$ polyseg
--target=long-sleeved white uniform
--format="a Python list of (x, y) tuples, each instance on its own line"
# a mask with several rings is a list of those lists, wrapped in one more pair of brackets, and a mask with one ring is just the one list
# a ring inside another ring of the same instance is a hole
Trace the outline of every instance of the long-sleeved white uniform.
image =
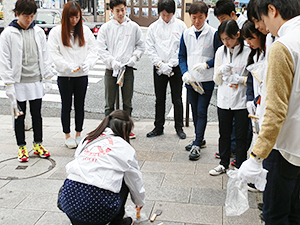
[(150, 25), (147, 32), (146, 45), (148, 56), (151, 61), (153, 65), (157, 66), (161, 62), (167, 63), (171, 63), (174, 68), (178, 65), (178, 55), (181, 35), (187, 28), (184, 22), (178, 19), (173, 16), (169, 23), (166, 23), (161, 17)]
[(112, 68), (111, 64), (113, 60), (117, 60), (123, 64), (127, 63), (134, 54), (139, 60), (141, 58), (145, 50), (145, 44), (143, 39), (143, 35), (141, 29), (138, 24), (125, 17), (125, 21), (121, 24), (116, 20), (114, 18), (102, 25), (98, 33), (97, 40), (98, 45), (99, 49), (98, 53), (100, 58), (105, 64), (108, 70)]
[(237, 88), (230, 87), (227, 82), (223, 82), (222, 75), (219, 71), (219, 67), (223, 64), (227, 64), (231, 63), (234, 67), (233, 68), (233, 73), (239, 74), (239, 76), (246, 76), (247, 74), (246, 70), (247, 60), (251, 50), (248, 46), (244, 46), (243, 50), (239, 55), (238, 53), (240, 49), (240, 44), (234, 47), (232, 54), (228, 48), (226, 48), (226, 55), (224, 51), (224, 46), (219, 47), (217, 51), (215, 56), (214, 75), (214, 79), (215, 83), (219, 85), (217, 96), (217, 106), (222, 109), (229, 109), (233, 110), (246, 109), (246, 86), (243, 84), (238, 84)]
[(58, 72), (58, 76), (73, 77), (78, 77), (83, 76), (89, 74), (84, 74), (82, 69), (75, 73), (71, 72), (70, 65), (72, 64), (79, 67), (84, 63), (88, 64), (90, 69), (94, 67), (98, 59), (97, 50), (97, 46), (96, 41), (94, 36), (90, 30), (87, 26), (83, 25), (83, 32), (85, 41), (85, 45), (80, 47), (78, 41), (74, 42), (74, 38), (73, 36), (70, 42), (72, 47), (67, 47), (63, 45), (62, 41), (61, 32), (62, 26), (60, 25), (53, 28), (50, 32), (48, 39), (48, 43), (50, 51), (51, 56), (55, 65), (56, 69)]
[[(136, 157), (136, 153), (133, 147), (121, 137), (113, 136), (108, 138), (100, 140), (84, 149), (80, 155), (79, 153), (83, 146), (86, 145), (87, 141), (83, 143), (81, 142), (77, 148), (75, 154), (75, 159), (66, 165), (66, 170), (68, 174), (68, 179), (87, 184), (97, 186), (97, 187), (111, 191), (115, 193), (119, 193), (122, 185), (123, 179), (128, 187), (133, 201), (138, 206), (143, 206), (145, 203), (145, 190), (143, 186), (142, 177)], [(103, 134), (106, 135), (113, 135), (111, 128), (106, 128)]]
[[(20, 30), (13, 26), (9, 26), (1, 33), (0, 42), (0, 75), (2, 79), (5, 84), (15, 83), (19, 83), (21, 79), (22, 69), (22, 64), (23, 38), (21, 34)], [(51, 71), (51, 64), (52, 62), (48, 51), (45, 34), (43, 30), (39, 26), (33, 26), (34, 35), (37, 46), (38, 51), (39, 67), (42, 78), (50, 78), (54, 75)]]

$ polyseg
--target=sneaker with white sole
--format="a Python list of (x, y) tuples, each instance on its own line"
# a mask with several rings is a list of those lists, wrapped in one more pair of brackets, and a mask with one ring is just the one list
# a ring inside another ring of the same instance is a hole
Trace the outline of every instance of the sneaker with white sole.
[(65, 144), (68, 148), (72, 149), (77, 147), (77, 143), (76, 143), (75, 139), (74, 139), (71, 137), (69, 137), (69, 138), (65, 140)]
[(136, 137), (136, 136), (132, 131), (129, 136), (130, 139), (135, 139)]
[(220, 163), (218, 166), (214, 168), (209, 171), (209, 174), (213, 176), (219, 175), (226, 172), (226, 168), (222, 165)]
[(77, 147), (82, 139), (82, 137), (78, 136), (75, 138), (75, 141), (77, 145)]
[(26, 146), (19, 146), (19, 148), (18, 161), (23, 162), (28, 162), (29, 160), (29, 158)]
[(41, 143), (33, 143), (33, 146), (34, 154), (37, 155), (42, 158), (48, 158), (50, 155), (50, 153), (45, 149)]
[(189, 157), (190, 160), (198, 160), (200, 158), (201, 150), (199, 146), (193, 145), (190, 152)]

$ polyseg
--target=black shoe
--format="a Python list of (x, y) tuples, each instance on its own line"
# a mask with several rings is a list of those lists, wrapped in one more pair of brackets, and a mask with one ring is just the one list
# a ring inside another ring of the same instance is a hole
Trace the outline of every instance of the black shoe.
[[(205, 139), (203, 139), (201, 145), (200, 146), (201, 150), (202, 148), (206, 148), (206, 143)], [(191, 151), (193, 145), (191, 144), (190, 144), (185, 147), (186, 151)]]
[(201, 150), (199, 146), (193, 145), (190, 153), (189, 158), (191, 160), (198, 160), (200, 157)]
[(258, 209), (262, 211), (263, 209), (263, 203), (258, 203), (257, 205)]
[(264, 221), (263, 213), (262, 212), (259, 216), (262, 221)]
[(186, 135), (182, 129), (176, 131), (179, 138), (182, 139), (186, 139)]
[(149, 137), (153, 137), (158, 136), (165, 134), (164, 133), (162, 130), (161, 132), (159, 131), (155, 128), (150, 132), (146, 134), (148, 135), (145, 136)]
[(130, 217), (125, 217), (127, 218), (123, 218), (122, 225), (133, 225), (134, 223), (133, 224), (133, 219)]

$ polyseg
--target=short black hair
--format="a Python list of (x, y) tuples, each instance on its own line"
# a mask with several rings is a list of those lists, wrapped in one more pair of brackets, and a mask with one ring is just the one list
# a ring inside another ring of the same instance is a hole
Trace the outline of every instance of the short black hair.
[(159, 0), (158, 4), (157, 8), (158, 6), (158, 13), (159, 13), (165, 10), (167, 13), (171, 13), (175, 14), (176, 7), (175, 2), (174, 0)]
[(23, 14), (28, 15), (32, 14), (32, 13), (36, 14), (37, 10), (37, 6), (35, 1), (33, 0), (18, 0), (15, 4), (15, 8), (12, 10), (14, 11), (16, 16)]
[(214, 11), (214, 15), (217, 17), (221, 15), (229, 15), (229, 17), (232, 12), (236, 12), (235, 7), (235, 6), (232, 0), (219, 0), (216, 4)]
[(126, 7), (126, 0), (110, 0), (110, 1), (109, 5), (112, 10), (114, 7), (122, 4)]
[[(221, 40), (221, 34), (225, 33), (229, 36), (227, 37), (233, 38), (237, 35), (240, 30), (236, 22), (237, 21), (230, 19), (232, 20), (227, 20), (221, 23), (221, 24), (218, 28), (218, 33), (217, 33), (220, 40)], [(240, 46), (241, 46), (239, 51), (238, 54), (238, 55), (243, 51), (244, 45), (244, 40), (242, 35), (240, 35), (238, 39)], [(226, 47), (224, 44), (224, 50), (226, 54), (227, 50), (226, 52)]]
[(193, 14), (197, 14), (198, 12), (203, 13), (207, 15), (208, 13), (208, 7), (205, 3), (201, 1), (202, 2), (198, 2), (192, 3), (189, 9), (189, 15)]
[(268, 7), (269, 5), (273, 5), (279, 12), (283, 20), (287, 20), (299, 15), (300, 13), (300, 1), (298, 0), (257, 0), (257, 7), (259, 15), (268, 15)]
[(261, 20), (261, 18), (257, 11), (257, 1), (255, 0), (250, 0), (248, 4), (247, 10), (247, 14), (248, 20), (249, 20), (253, 22), (254, 22), (253, 19), (253, 18), (259, 21)]

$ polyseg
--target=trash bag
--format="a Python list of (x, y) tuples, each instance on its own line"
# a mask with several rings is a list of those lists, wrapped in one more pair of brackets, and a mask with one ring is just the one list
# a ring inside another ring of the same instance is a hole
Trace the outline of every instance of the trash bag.
[(238, 216), (242, 214), (249, 209), (248, 196), (248, 191), (247, 184), (241, 181), (237, 176), (238, 171), (237, 169), (235, 170), (228, 170), (227, 173), (228, 177), (229, 175), (229, 179), (227, 185), (227, 192), (225, 204), (226, 216)]

